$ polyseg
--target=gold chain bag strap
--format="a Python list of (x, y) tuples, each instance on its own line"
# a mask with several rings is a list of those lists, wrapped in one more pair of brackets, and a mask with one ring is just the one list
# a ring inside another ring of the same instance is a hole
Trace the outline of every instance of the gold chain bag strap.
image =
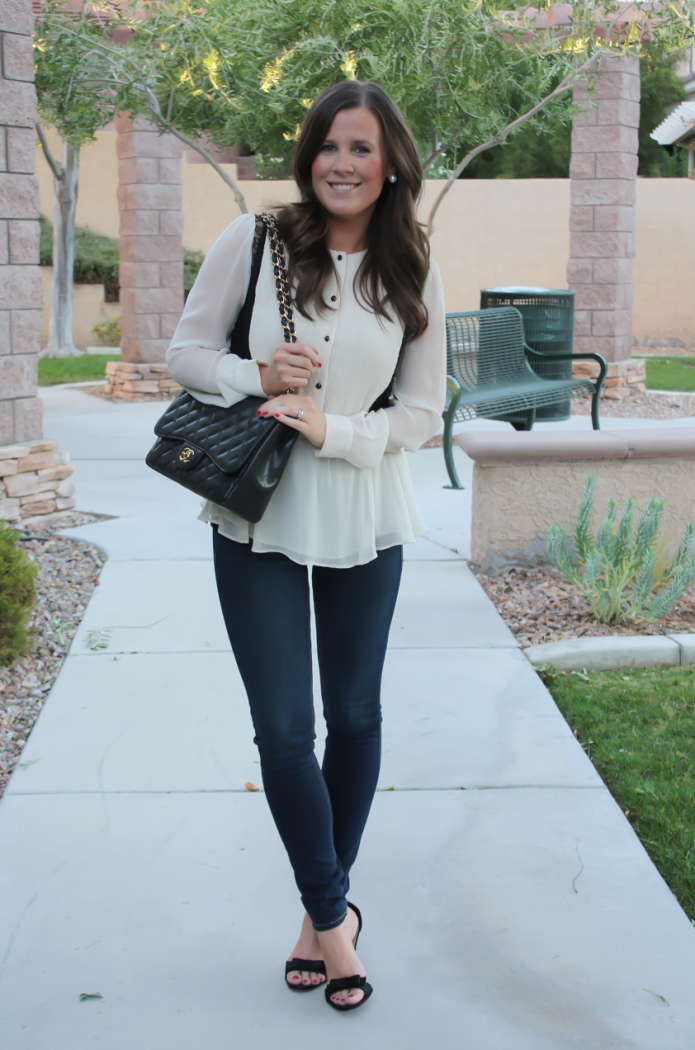
[[(284, 340), (287, 343), (296, 343), (296, 336), (285, 256), (284, 246), (280, 238), (276, 215), (264, 212), (259, 215), (265, 225), (267, 230), (277, 297)], [(295, 393), (294, 388), (289, 387), (284, 393)]]
[(295, 327), (286, 265), (284, 245), (281, 240), (276, 216), (269, 213), (260, 213), (259, 217), (265, 224), (267, 231), (277, 298), (284, 339), (288, 343), (296, 343)]
[[(204, 404), (185, 391), (175, 399), (155, 425), (156, 441), (145, 460), (149, 466), (204, 498), (250, 522), (259, 522), (281, 478), (299, 433), (276, 419), (255, 415), (266, 398), (246, 397), (228, 407)], [(297, 342), (283, 246), (274, 214), (262, 213), (257, 218), (257, 233), (267, 233), (272, 263), (276, 294), (284, 340), (289, 343)], [(262, 258), (260, 239), (257, 252), (254, 238), (251, 282), (244, 305), (233, 330), (240, 343), (230, 348), (249, 359), (248, 334)]]

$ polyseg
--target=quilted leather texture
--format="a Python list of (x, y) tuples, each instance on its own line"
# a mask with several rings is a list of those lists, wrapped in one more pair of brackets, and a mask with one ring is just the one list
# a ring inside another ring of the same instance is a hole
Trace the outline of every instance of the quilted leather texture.
[(247, 397), (230, 408), (202, 404), (185, 391), (175, 399), (157, 422), (154, 429), (157, 436), (180, 442), (185, 442), (204, 451), (218, 468), (228, 474), (241, 470), (247, 460), (268, 431), (282, 425), (273, 419), (257, 417), (255, 413), (264, 400), (256, 397)]
[(146, 459), (148, 466), (201, 496), (237, 514), (245, 520), (255, 522), (260, 520), (280, 479), (298, 435), (296, 431), (275, 420), (261, 419), (254, 414), (263, 399), (249, 397), (229, 408), (203, 405), (186, 392), (174, 400), (155, 426), (157, 440)]

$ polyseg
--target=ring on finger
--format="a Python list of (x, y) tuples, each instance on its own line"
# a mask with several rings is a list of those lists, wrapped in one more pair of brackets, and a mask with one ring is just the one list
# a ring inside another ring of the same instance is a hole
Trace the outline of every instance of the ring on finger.
[(300, 407), (297, 412), (296, 419), (299, 421), (301, 421), (303, 417), (304, 413), (302, 408)]

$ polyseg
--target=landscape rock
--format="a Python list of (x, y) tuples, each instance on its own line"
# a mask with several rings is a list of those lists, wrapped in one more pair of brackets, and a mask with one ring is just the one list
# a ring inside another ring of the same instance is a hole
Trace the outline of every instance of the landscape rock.
[(169, 400), (181, 391), (182, 387), (171, 377), (166, 363), (149, 363), (109, 362), (106, 367), (106, 384), (99, 387), (88, 388), (88, 392), (110, 400), (123, 400), (144, 401)]
[(58, 510), (74, 507), (74, 487), (68, 480), (75, 470), (69, 462), (69, 452), (57, 450), (54, 440), (36, 440), (23, 445), (3, 446), (0, 450), (0, 519), (16, 524), (25, 518), (54, 513)]

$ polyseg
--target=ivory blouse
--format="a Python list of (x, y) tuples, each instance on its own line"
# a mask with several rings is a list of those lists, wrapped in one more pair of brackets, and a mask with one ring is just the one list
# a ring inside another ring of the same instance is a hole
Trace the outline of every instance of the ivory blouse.
[[(373, 560), (378, 550), (413, 541), (426, 530), (416, 507), (405, 450), (415, 451), (438, 431), (445, 402), (446, 374), (444, 299), (439, 270), (431, 261), (424, 293), (430, 323), (421, 337), (407, 345), (395, 379), (395, 406), (369, 413), (369, 407), (389, 383), (397, 362), (403, 333), (400, 323), (378, 318), (358, 301), (352, 284), (365, 253), (331, 252), (335, 270), (324, 295), (332, 310), (323, 317), (312, 311), (310, 320), (295, 311), (296, 339), (317, 349), (322, 363), (303, 390), (327, 416), (325, 445), (318, 451), (300, 434), (282, 478), (260, 523), (250, 524), (213, 503), (205, 502), (200, 520), (217, 524), (221, 534), (237, 542), (253, 542), (254, 552), (281, 552), (297, 563), (346, 568)], [(248, 395), (264, 397), (258, 362), (269, 364), (283, 339), (267, 240), (260, 270), (249, 339), (251, 361), (229, 353), (228, 340), (249, 285), (255, 216), (243, 214), (226, 229), (208, 253), (187, 302), (166, 357), (172, 376), (200, 402), (228, 407)]]

